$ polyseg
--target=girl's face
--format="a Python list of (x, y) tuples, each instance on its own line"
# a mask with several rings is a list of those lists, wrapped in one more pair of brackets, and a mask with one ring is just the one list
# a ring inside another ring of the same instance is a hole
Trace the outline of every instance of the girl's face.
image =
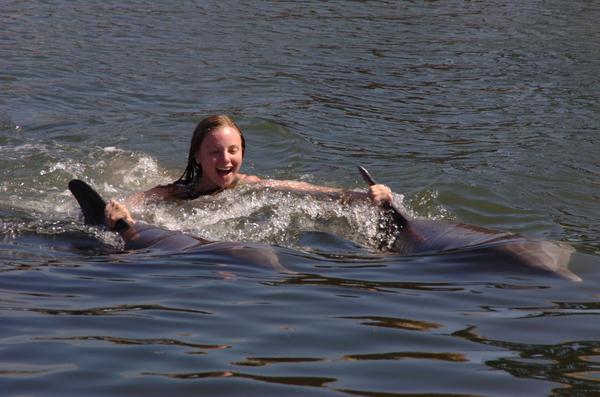
[(196, 154), (196, 162), (201, 166), (202, 172), (200, 183), (202, 189), (210, 189), (218, 187), (226, 188), (232, 184), (237, 178), (242, 162), (243, 155), (241, 137), (239, 133), (236, 129), (227, 126), (220, 127), (208, 133), (203, 140)]

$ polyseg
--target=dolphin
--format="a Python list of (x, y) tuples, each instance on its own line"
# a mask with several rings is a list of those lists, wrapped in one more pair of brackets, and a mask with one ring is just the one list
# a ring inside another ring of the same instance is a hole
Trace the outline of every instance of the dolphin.
[[(487, 263), (495, 265), (520, 265), (549, 272), (572, 281), (581, 281), (581, 278), (568, 269), (571, 254), (575, 251), (570, 244), (540, 240), (504, 231), (485, 228), (479, 226), (453, 222), (415, 218), (411, 219), (392, 203), (384, 203), (383, 206), (390, 216), (388, 225), (395, 229), (391, 251), (403, 255), (462, 252), (473, 252), (484, 255)], [(267, 245), (232, 242), (214, 242), (177, 231), (173, 231), (140, 222), (131, 225), (120, 219), (113, 230), (120, 234), (124, 241), (126, 250), (135, 250), (146, 249), (173, 252), (207, 250), (216, 250), (284, 272), (290, 273), (280, 262), (273, 248)], [(96, 191), (83, 181), (75, 179), (69, 182), (69, 188), (81, 207), (85, 224), (106, 227), (104, 211), (106, 204)], [(361, 173), (367, 182), (371, 185), (376, 183), (366, 169), (359, 167)]]
[[(119, 233), (125, 244), (125, 250), (145, 250), (173, 252), (193, 252), (203, 250), (218, 251), (264, 266), (283, 272), (290, 272), (281, 263), (273, 247), (267, 245), (235, 242), (214, 242), (177, 231), (169, 230), (141, 222), (129, 224), (120, 219), (113, 230)], [(85, 224), (101, 227), (107, 227), (104, 211), (106, 203), (94, 189), (86, 183), (77, 179), (72, 179), (67, 186), (81, 207)]]
[[(464, 251), (475, 251), (489, 256), (494, 264), (522, 265), (550, 272), (572, 281), (583, 281), (580, 277), (569, 270), (568, 265), (571, 254), (576, 250), (567, 243), (540, 240), (504, 231), (496, 230), (468, 224), (415, 218), (411, 219), (392, 203), (384, 203), (383, 207), (389, 214), (395, 237), (390, 251), (405, 255), (431, 253), (437, 252), (441, 253), (459, 250)], [(364, 167), (358, 166), (359, 170), (369, 186), (377, 183)]]

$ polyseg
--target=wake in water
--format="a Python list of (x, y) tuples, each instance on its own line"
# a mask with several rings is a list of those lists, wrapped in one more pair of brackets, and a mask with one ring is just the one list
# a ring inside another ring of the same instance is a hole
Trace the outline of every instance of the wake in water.
[(212, 197), (202, 197), (191, 202), (151, 206), (141, 209), (139, 213), (144, 220), (170, 229), (182, 230), (211, 240), (244, 241), (260, 242), (295, 248), (302, 248), (300, 241), (304, 233), (316, 231), (334, 234), (366, 247), (377, 248), (388, 236), (380, 228), (381, 211), (372, 205), (366, 204), (343, 205), (337, 201), (324, 199), (308, 198), (304, 195), (253, 186), (244, 186), (221, 193), (217, 201)]
[[(328, 249), (335, 249), (332, 245), (339, 244), (339, 250), (376, 250), (383, 245), (390, 244), (389, 237), (380, 227), (381, 209), (367, 203), (344, 205), (336, 201), (257, 186), (247, 185), (222, 193), (217, 197), (201, 197), (193, 201), (174, 204), (164, 203), (133, 209), (136, 218), (167, 229), (182, 230), (190, 234), (215, 241), (243, 241), (272, 244), (284, 247), (311, 251), (320, 249), (315, 242), (315, 231), (326, 237)], [(0, 193), (6, 214), (3, 218), (1, 232), (5, 238), (31, 232), (50, 235), (83, 229), (79, 222), (79, 208), (66, 188), (70, 179), (80, 178), (94, 186), (103, 197), (122, 199), (136, 191), (174, 179), (172, 172), (160, 167), (155, 159), (148, 155), (110, 147), (88, 149), (85, 158), (71, 146), (55, 143), (35, 144), (20, 142), (3, 151), (13, 154), (1, 160), (16, 178), (6, 179), (0, 185)], [(102, 242), (119, 248), (112, 234), (92, 231)], [(28, 174), (19, 175), (17, 163), (27, 163)], [(401, 205), (404, 196), (396, 195), (394, 199)]]

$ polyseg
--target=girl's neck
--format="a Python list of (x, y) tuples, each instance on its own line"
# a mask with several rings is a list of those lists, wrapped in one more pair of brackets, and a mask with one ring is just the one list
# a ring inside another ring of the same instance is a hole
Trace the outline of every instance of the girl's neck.
[(239, 180), (239, 177), (236, 177), (235, 181), (226, 187), (222, 187), (211, 182), (201, 178), (192, 184), (192, 188), (195, 193), (199, 195), (209, 195), (217, 193), (223, 191), (223, 190), (232, 188), (236, 186)]
[(209, 181), (200, 178), (192, 184), (192, 187), (193, 191), (197, 193), (202, 195), (207, 194), (211, 194), (215, 192), (223, 189), (222, 187), (215, 184)]

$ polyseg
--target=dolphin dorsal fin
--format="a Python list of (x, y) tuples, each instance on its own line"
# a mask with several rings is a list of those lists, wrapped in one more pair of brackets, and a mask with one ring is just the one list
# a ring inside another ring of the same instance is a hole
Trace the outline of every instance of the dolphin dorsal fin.
[[(86, 183), (78, 179), (74, 179), (69, 182), (68, 187), (72, 194), (74, 195), (80, 206), (84, 217), (84, 222), (88, 225), (107, 226), (105, 211), (106, 203), (98, 193), (90, 186)], [(122, 232), (128, 229), (129, 225), (123, 220), (119, 219), (116, 223), (112, 231)]]
[(75, 197), (81, 208), (84, 218), (85, 224), (92, 225), (102, 225), (106, 226), (106, 220), (104, 211), (106, 203), (94, 189), (86, 183), (78, 179), (74, 179), (69, 182), (68, 187), (71, 192)]

